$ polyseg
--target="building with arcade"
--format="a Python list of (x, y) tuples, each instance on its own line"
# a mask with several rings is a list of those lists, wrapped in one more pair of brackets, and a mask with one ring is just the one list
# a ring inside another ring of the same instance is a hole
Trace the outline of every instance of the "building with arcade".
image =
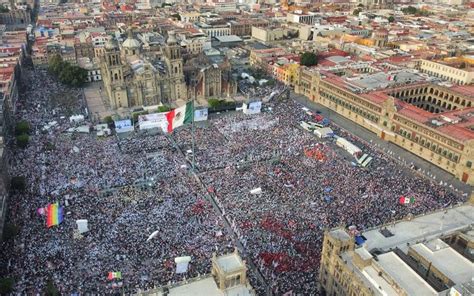
[(345, 75), (344, 70), (336, 68), (325, 70), (301, 67), (295, 88), (295, 92), (306, 96), (310, 99), (325, 106), (376, 134), (381, 138), (405, 149), (450, 173), (463, 182), (474, 186), (474, 85), (453, 85), (445, 83), (435, 83), (426, 75), (410, 69), (381, 71), (369, 66), (363, 69), (350, 69), (351, 72), (359, 71), (360, 75)]

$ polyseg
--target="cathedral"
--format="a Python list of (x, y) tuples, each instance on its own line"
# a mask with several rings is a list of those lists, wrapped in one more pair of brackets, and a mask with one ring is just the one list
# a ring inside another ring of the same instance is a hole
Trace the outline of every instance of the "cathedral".
[(184, 62), (181, 53), (181, 48), (174, 32), (170, 31), (166, 40), (157, 52), (152, 53), (143, 51), (141, 42), (134, 37), (130, 28), (127, 39), (120, 45), (113, 37), (104, 45), (104, 53), (100, 60), (100, 65), (104, 87), (106, 91), (110, 105), (113, 109), (138, 107), (162, 104), (171, 104), (177, 100), (188, 101), (194, 96), (198, 99), (223, 98), (235, 95), (237, 88), (236, 80), (232, 79), (230, 63), (226, 60), (216, 63), (202, 55)]
[(147, 57), (141, 50), (141, 43), (133, 37), (132, 31), (129, 29), (127, 38), (120, 47), (114, 39), (110, 39), (105, 45), (105, 51), (100, 63), (103, 82), (111, 107), (115, 109), (120, 108), (129, 108), (139, 106), (159, 105), (160, 103), (167, 104), (180, 99), (187, 100), (187, 94), (183, 71), (183, 61), (181, 57), (181, 49), (177, 41), (173, 32), (169, 32), (166, 42), (162, 49), (162, 58), (156, 58)]

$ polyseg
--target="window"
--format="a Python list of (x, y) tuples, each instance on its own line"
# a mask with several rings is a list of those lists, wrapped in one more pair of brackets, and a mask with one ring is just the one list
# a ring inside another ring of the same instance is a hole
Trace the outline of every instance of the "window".
[(472, 166), (472, 162), (471, 161), (467, 161), (466, 166), (466, 167), (471, 168)]

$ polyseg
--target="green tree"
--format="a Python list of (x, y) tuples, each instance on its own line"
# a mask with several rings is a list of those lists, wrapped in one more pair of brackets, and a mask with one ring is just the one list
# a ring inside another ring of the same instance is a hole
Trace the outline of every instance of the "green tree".
[(63, 83), (70, 86), (75, 87), (81, 87), (86, 82), (87, 76), (87, 70), (63, 61), (62, 57), (59, 55), (55, 55), (49, 59), (48, 68), (49, 72), (54, 75)]
[(412, 6), (409, 6), (405, 8), (402, 8), (402, 12), (405, 14), (416, 14), (418, 13), (418, 9)]
[(179, 21), (181, 21), (181, 16), (177, 13), (173, 14), (172, 13), (171, 17), (177, 19)]
[(24, 120), (18, 122), (15, 128), (15, 131), (16, 135), (29, 134), (30, 130), (30, 126), (28, 122)]
[(167, 112), (171, 110), (172, 109), (168, 106), (164, 105), (160, 106), (159, 106), (157, 110), (157, 112)]
[(14, 280), (11, 278), (1, 278), (0, 281), (0, 293), (1, 295), (5, 295), (9, 294), (13, 292)]
[(56, 76), (60, 74), (63, 68), (64, 64), (62, 57), (58, 54), (56, 54), (49, 59), (48, 64), (48, 68), (49, 72)]
[(304, 52), (300, 57), (300, 64), (306, 66), (312, 66), (317, 65), (318, 61), (317, 56), (315, 53), (309, 52)]
[(107, 116), (104, 118), (104, 122), (108, 124), (110, 124), (114, 123), (113, 118), (112, 120), (112, 116)]
[(10, 183), (10, 187), (12, 190), (19, 191), (24, 191), (26, 188), (26, 180), (24, 176), (15, 176), (11, 178)]
[(221, 101), (217, 99), (213, 98), (209, 98), (211, 99), (208, 99), (208, 103), (209, 107), (214, 108), (219, 107), (221, 105)]
[(355, 16), (358, 16), (362, 10), (363, 9), (358, 8), (356, 10), (355, 8), (352, 14)]
[(388, 20), (389, 23), (393, 23), (395, 20), (396, 19), (392, 16), (390, 16), (389, 15)]
[(149, 113), (146, 111), (141, 111), (143, 112), (138, 112), (132, 113), (132, 116), (133, 122), (136, 122), (134, 123), (138, 122), (138, 117), (141, 115), (145, 115)]
[(18, 146), (23, 149), (27, 147), (29, 140), (29, 136), (26, 134), (21, 134), (16, 137), (16, 141)]
[(10, 11), (9, 8), (4, 6), (5, 5), (0, 5), (0, 13), (6, 13)]

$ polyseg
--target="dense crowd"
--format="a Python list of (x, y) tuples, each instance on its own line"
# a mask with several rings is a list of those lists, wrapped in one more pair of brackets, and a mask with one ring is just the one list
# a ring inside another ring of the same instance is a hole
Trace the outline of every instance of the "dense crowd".
[[(28, 72), (31, 85), (18, 104), (18, 118), (32, 123), (30, 144), (25, 150), (15, 149), (12, 175), (22, 175), (27, 178), (28, 190), (11, 195), (8, 221), (22, 227), (15, 241), (3, 242), (2, 273), (16, 278), (15, 291), (22, 294), (44, 293), (46, 283), (51, 280), (62, 293), (117, 293), (117, 286), (129, 293), (210, 272), (212, 252), (223, 253), (232, 251), (235, 245), (230, 232), (231, 229), (244, 247), (243, 256), (256, 267), (265, 280), (266, 285), (257, 280), (255, 270), (250, 270), (250, 281), (261, 295), (267, 284), (277, 296), (290, 291), (306, 295), (314, 294), (324, 229), (340, 225), (354, 225), (360, 230), (404, 217), (409, 213), (418, 214), (459, 202), (460, 197), (399, 165), (367, 144), (334, 127), (337, 133), (350, 139), (375, 159), (367, 169), (351, 165), (352, 158), (329, 140), (320, 140), (298, 127), (299, 120), (312, 120), (294, 101), (277, 101), (266, 104), (266, 112), (256, 115), (245, 115), (237, 112), (219, 116), (197, 126), (195, 155), (198, 179), (190, 171), (191, 127), (183, 127), (171, 135), (134, 133), (123, 138), (114, 137), (98, 138), (93, 134), (66, 133), (67, 129), (75, 125), (67, 120), (70, 115), (84, 112), (79, 90), (65, 89), (42, 72)], [(45, 225), (45, 217), (37, 214), (37, 209), (58, 201), (64, 208), (64, 223), (48, 229)], [(190, 267), (186, 274), (175, 274), (174, 257), (192, 256)], [(417, 196), (415, 205), (398, 205), (398, 197), (409, 194)], [(88, 219), (89, 231), (78, 236), (76, 223), (77, 219)], [(122, 280), (107, 280), (107, 273), (122, 271)], [(221, 215), (206, 196), (211, 196), (222, 211)], [(46, 131), (42, 128), (53, 120), (58, 123)], [(309, 157), (308, 150), (317, 152), (320, 158)], [(148, 235), (158, 230), (158, 235), (147, 242)], [(255, 188), (261, 188), (261, 194), (250, 193)], [(38, 90), (43, 85), (48, 85), (47, 89)]]
[[(28, 187), (26, 191), (14, 194), (10, 199), (8, 222), (19, 226), (21, 230), (13, 242), (3, 242), (1, 260), (4, 269), (0, 272), (15, 279), (15, 292), (25, 295), (44, 294), (47, 282), (51, 281), (64, 294), (92, 292), (101, 295), (124, 291), (128, 293), (170, 283), (210, 272), (212, 252), (220, 254), (233, 251), (234, 246), (220, 216), (215, 213), (210, 204), (203, 198), (206, 191), (186, 170), (186, 161), (165, 135), (133, 135), (120, 141), (117, 137), (97, 138), (94, 134), (68, 133), (67, 129), (77, 125), (69, 122), (69, 116), (84, 111), (79, 91), (64, 88), (41, 71), (28, 73), (31, 84), (28, 91), (22, 95), (18, 105), (18, 119), (29, 121), (32, 127), (29, 146), (25, 149), (16, 149), (12, 159), (12, 176), (26, 176)], [(38, 215), (37, 210), (57, 201), (64, 209), (64, 221), (58, 226), (47, 228), (45, 216)], [(176, 274), (175, 257), (192, 256), (192, 260), (187, 274)], [(89, 231), (78, 236), (76, 222), (80, 219), (87, 219)], [(106, 278), (109, 272), (121, 272), (123, 278), (111, 281)], [(53, 121), (58, 122), (46, 131), (42, 127)], [(148, 235), (159, 230), (157, 236), (147, 242)], [(51, 101), (61, 93), (58, 103)], [(42, 85), (49, 86), (38, 93)]]

